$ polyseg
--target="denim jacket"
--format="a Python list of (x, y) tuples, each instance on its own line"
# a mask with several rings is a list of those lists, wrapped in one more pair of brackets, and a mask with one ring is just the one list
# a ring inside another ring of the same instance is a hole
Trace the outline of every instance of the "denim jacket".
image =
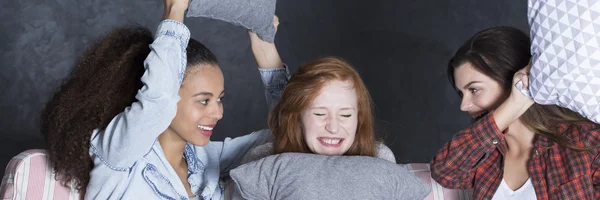
[[(150, 45), (151, 51), (144, 63), (145, 72), (141, 79), (144, 85), (138, 92), (136, 96), (137, 101), (113, 118), (106, 128), (94, 130), (91, 140), (90, 153), (94, 166), (90, 174), (91, 178), (86, 190), (85, 199), (189, 199), (183, 184), (167, 160), (157, 138), (169, 126), (177, 112), (178, 93), (186, 66), (186, 49), (190, 36), (188, 28), (183, 24), (174, 20), (165, 20), (159, 25), (154, 42)], [(257, 131), (247, 135), (231, 139), (227, 138), (221, 142), (212, 141), (204, 146), (195, 146), (189, 143), (185, 146), (184, 157), (188, 164), (188, 181), (194, 194), (201, 199), (221, 199), (223, 190), (219, 182), (220, 178), (228, 175), (229, 170), (237, 167), (248, 150), (269, 140), (271, 135), (266, 131)], [(290, 75), (286, 68), (260, 70), (261, 77), (265, 85), (267, 101), (270, 109), (281, 96), (282, 91)]]

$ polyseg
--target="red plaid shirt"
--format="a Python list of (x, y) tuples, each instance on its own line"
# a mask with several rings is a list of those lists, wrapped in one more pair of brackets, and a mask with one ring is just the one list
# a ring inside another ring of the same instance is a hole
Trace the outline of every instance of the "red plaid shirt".
[[(492, 114), (489, 114), (454, 136), (450, 142), (446, 143), (431, 162), (431, 176), (445, 188), (462, 189), (474, 188), (473, 199), (492, 199), (503, 178), (503, 155), (507, 150), (504, 135), (497, 126)], [(600, 148), (596, 148), (589, 151), (579, 152), (562, 147), (545, 137), (535, 134), (535, 144), (532, 156), (528, 164), (528, 170), (538, 199), (568, 199), (587, 200), (600, 199)], [(590, 147), (600, 145), (600, 126), (590, 123), (578, 123), (569, 126), (565, 125), (560, 125), (559, 132), (571, 139), (571, 144), (580, 147)]]

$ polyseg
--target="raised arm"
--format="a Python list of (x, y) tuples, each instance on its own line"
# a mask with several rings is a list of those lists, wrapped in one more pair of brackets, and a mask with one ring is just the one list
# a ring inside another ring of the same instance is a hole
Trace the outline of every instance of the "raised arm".
[[(274, 43), (269, 43), (261, 40), (254, 32), (248, 31), (253, 54), (258, 65), (260, 74), (265, 87), (265, 96), (269, 110), (274, 106), (281, 97), (284, 88), (290, 77), (289, 71), (282, 61)], [(273, 24), (276, 31), (279, 24), (279, 19), (275, 15)]]
[(178, 91), (182, 81), (187, 62), (185, 52), (190, 36), (189, 30), (183, 23), (183, 16), (188, 4), (188, 0), (165, 0), (165, 8), (164, 19), (159, 25), (153, 42), (150, 46), (151, 51), (144, 63), (145, 72), (141, 79), (143, 85), (136, 95), (137, 101), (113, 118), (106, 128), (102, 130), (95, 130), (92, 136), (90, 150), (92, 154), (98, 157), (106, 164), (117, 170), (125, 170), (134, 164), (134, 162), (149, 152), (157, 137), (168, 128), (177, 111), (177, 104), (179, 100)]

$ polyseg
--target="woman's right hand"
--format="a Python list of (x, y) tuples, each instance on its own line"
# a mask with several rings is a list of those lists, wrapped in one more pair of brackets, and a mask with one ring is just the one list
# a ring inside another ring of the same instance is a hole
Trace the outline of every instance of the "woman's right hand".
[(185, 11), (187, 10), (189, 2), (189, 0), (165, 0), (164, 3), (164, 13), (163, 18), (166, 19), (170, 19), (178, 21), (183, 23)]
[(529, 72), (531, 63), (523, 69), (516, 72), (513, 78), (513, 83), (511, 88), (511, 92), (509, 96), (493, 113), (497, 124), (499, 129), (503, 131), (507, 128), (515, 121), (520, 118), (522, 114), (526, 112), (535, 102), (529, 97), (521, 92), (521, 90), (515, 85), (522, 84), (522, 88), (524, 89), (528, 88), (529, 84)]

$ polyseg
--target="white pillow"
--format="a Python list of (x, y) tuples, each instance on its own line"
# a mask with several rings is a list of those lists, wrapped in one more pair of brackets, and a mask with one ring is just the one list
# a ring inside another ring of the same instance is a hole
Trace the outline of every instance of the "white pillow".
[(531, 50), (532, 56), (532, 65), (529, 88), (531, 96), (537, 104), (553, 104), (570, 109), (599, 124), (600, 121), (600, 0), (528, 0), (528, 17), (532, 42)]

